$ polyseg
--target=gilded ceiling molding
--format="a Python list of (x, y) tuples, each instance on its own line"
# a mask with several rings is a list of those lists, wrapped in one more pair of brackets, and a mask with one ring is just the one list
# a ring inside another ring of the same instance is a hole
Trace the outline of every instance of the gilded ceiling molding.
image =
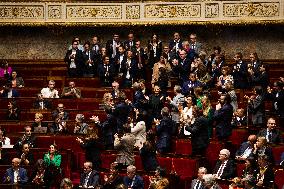
[(70, 3), (68, 2), (40, 2), (35, 0), (35, 2), (0, 2), (0, 25), (44, 26), (52, 26), (56, 25), (65, 26), (88, 25), (94, 25), (98, 26), (103, 25), (115, 26), (124, 25), (149, 25), (172, 24), (227, 24), (252, 24), (259, 23), (268, 24), (279, 23), (283, 24), (284, 20), (284, 0), (270, 0), (216, 1), (208, 1), (178, 2), (174, 1), (156, 2), (147, 1), (135, 2), (101, 3), (95, 3), (87, 1), (83, 3), (79, 2)]

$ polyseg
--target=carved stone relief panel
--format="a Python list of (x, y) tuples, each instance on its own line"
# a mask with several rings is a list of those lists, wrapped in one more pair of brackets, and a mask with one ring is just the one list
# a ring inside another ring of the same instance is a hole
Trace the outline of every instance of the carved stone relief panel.
[(44, 17), (44, 6), (38, 5), (0, 5), (0, 18), (3, 19), (43, 19)]
[(48, 18), (51, 19), (60, 19), (62, 14), (62, 9), (61, 5), (48, 5)]
[(201, 4), (149, 4), (145, 5), (145, 18), (197, 18), (201, 16)]
[(126, 19), (139, 19), (140, 17), (140, 5), (126, 5)]
[(224, 9), (223, 9), (225, 18), (226, 17), (242, 17), (246, 16), (257, 17), (270, 17), (279, 16), (279, 9), (280, 5), (279, 2), (251, 2), (249, 3), (224, 3), (223, 5)]
[(75, 5), (67, 5), (66, 8), (66, 18), (69, 19), (115, 19), (122, 19), (122, 5), (79, 5), (73, 4)]
[(217, 3), (206, 3), (205, 6), (205, 17), (208, 18), (214, 18), (219, 17), (219, 4)]

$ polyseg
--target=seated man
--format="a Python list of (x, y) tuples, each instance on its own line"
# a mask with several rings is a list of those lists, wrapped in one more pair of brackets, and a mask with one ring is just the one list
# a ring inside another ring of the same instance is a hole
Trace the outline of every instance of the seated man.
[(142, 177), (140, 177), (140, 176), (136, 174), (136, 167), (133, 165), (129, 165), (127, 168), (127, 177), (126, 175), (123, 179), (124, 185), (125, 185), (129, 188), (134, 189), (144, 189), (144, 183)]
[(219, 160), (217, 162), (215, 167), (213, 171), (213, 174), (215, 174), (215, 177), (219, 179), (230, 179), (235, 177), (235, 165), (233, 160), (229, 159), (230, 155), (230, 151), (226, 149), (222, 149), (220, 152), (219, 156)]
[(22, 161), (18, 158), (13, 158), (12, 163), (12, 167), (6, 170), (6, 171), (3, 182), (5, 183), (12, 184), (18, 184), (22, 185), (27, 183), (28, 181), (27, 173), (26, 169), (20, 167), (20, 162)]
[(31, 148), (35, 147), (35, 137), (32, 136), (32, 131), (31, 133), (32, 128), (30, 126), (26, 126), (25, 128), (25, 132), (23, 136), (18, 140), (14, 146), (14, 149), (16, 149), (21, 152), (23, 145), (24, 144), (29, 144), (30, 149)]
[(80, 89), (79, 89), (75, 87), (75, 83), (74, 81), (70, 81), (69, 83), (69, 87), (64, 87), (62, 93), (61, 97), (64, 98), (81, 98), (81, 93)]
[(69, 115), (68, 114), (64, 109), (64, 105), (61, 103), (59, 103), (57, 109), (52, 112), (52, 117), (54, 121), (50, 129), (51, 133), (63, 132), (64, 133), (68, 132), (66, 125), (66, 121), (69, 119)]
[(236, 159), (239, 160), (245, 160), (249, 157), (253, 157), (253, 153), (254, 145), (256, 141), (257, 138), (256, 135), (251, 135), (248, 137), (248, 141), (245, 142), (241, 144), (240, 148), (239, 149), (236, 153)]
[(37, 97), (34, 103), (33, 104), (33, 108), (38, 109), (44, 110), (51, 109), (52, 107), (51, 102), (50, 104), (49, 100), (43, 98), (43, 96), (40, 92), (38, 95), (37, 93)]
[(198, 175), (197, 179), (192, 180), (191, 187), (190, 189), (204, 189), (205, 187), (203, 179), (203, 177), (206, 173), (207, 175), (207, 169), (204, 167), (200, 167), (198, 170)]
[(12, 88), (12, 84), (10, 82), (8, 83), (5, 85), (4, 85), (2, 90), (0, 90), (0, 96), (4, 98), (13, 98), (18, 97), (20, 96), (17, 90)]
[(246, 127), (247, 125), (247, 118), (245, 114), (245, 110), (241, 108), (238, 109), (234, 112), (231, 124), (233, 125), (231, 126), (235, 128), (238, 127)]
[(280, 130), (276, 129), (276, 120), (272, 117), (267, 120), (267, 128), (262, 130), (258, 133), (258, 137), (265, 137), (268, 143), (273, 144), (277, 144), (282, 143), (282, 136), (280, 132)]
[(49, 87), (43, 88), (41, 91), (42, 96), (43, 94), (43, 98), (59, 98), (58, 92), (55, 88), (55, 82), (54, 80), (50, 80), (48, 86)]
[(37, 127), (44, 127), (48, 128), (48, 124), (47, 122), (43, 122), (43, 114), (41, 113), (36, 113), (35, 116), (35, 121), (33, 122), (31, 128), (32, 126), (32, 131), (34, 131), (34, 128)]
[(99, 172), (98, 172), (95, 170), (93, 170), (93, 166), (92, 162), (85, 162), (84, 165), (83, 169), (83, 173), (81, 175), (80, 179), (80, 183), (79, 188), (96, 188), (99, 184)]

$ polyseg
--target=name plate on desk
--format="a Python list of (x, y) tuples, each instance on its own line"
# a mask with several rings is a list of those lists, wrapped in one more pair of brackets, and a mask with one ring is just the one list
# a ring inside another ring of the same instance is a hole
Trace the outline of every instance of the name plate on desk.
[(3, 145), (2, 148), (5, 149), (9, 149), (13, 148), (14, 145)]

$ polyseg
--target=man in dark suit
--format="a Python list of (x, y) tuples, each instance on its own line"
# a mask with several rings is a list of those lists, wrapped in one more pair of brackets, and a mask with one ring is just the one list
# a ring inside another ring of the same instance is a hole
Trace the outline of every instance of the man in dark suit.
[(113, 116), (112, 111), (113, 111), (111, 106), (105, 106), (104, 109), (107, 115), (107, 117), (105, 121), (101, 123), (100, 122), (98, 116), (93, 116), (90, 119), (94, 121), (95, 123), (100, 129), (103, 137), (102, 138), (106, 150), (112, 150), (114, 147), (114, 134), (118, 132), (117, 129), (117, 121), (115, 117)]
[(239, 52), (234, 56), (235, 64), (233, 64), (233, 71), (232, 76), (233, 74), (235, 88), (240, 89), (244, 89), (248, 87), (248, 70), (247, 63), (243, 62), (242, 57), (243, 59), (243, 57), (242, 53)]
[(203, 179), (203, 175), (207, 174), (207, 169), (204, 167), (200, 167), (198, 170), (198, 177), (199, 178), (195, 179), (192, 180), (190, 189), (205, 189), (205, 187)]
[(13, 88), (12, 89), (12, 85), (10, 82), (8, 83), (4, 86), (3, 87), (2, 91), (1, 89), (0, 92), (1, 97), (6, 98), (13, 98), (18, 97), (20, 96), (17, 90)]
[[(6, 171), (3, 182), (5, 183), (12, 184), (16, 184), (23, 185), (27, 183), (28, 181), (27, 173), (26, 169), (20, 167), (20, 162), (22, 161), (18, 158), (13, 158), (12, 163), (12, 167), (6, 170)], [(16, 175), (17, 177), (14, 176)]]
[(73, 41), (72, 44), (72, 49), (67, 51), (64, 60), (66, 64), (67, 62), (68, 68), (68, 75), (71, 77), (75, 77), (82, 76), (83, 72), (84, 64), (84, 58), (81, 50), (78, 49), (78, 41)]
[(82, 174), (81, 173), (80, 182), (79, 188), (96, 188), (99, 184), (99, 173), (95, 170), (91, 170), (93, 169), (93, 165), (92, 162), (85, 162), (84, 165), (83, 170), (84, 170)]
[(249, 60), (250, 58), (250, 62), (248, 66), (249, 67), (252, 69), (256, 77), (259, 73), (259, 68), (262, 64), (262, 62), (260, 61), (256, 52), (252, 53), (250, 53)]
[(191, 137), (192, 153), (193, 156), (197, 155), (201, 155), (201, 156), (205, 155), (207, 147), (209, 143), (209, 139), (208, 130), (209, 124), (207, 118), (205, 118), (202, 114), (202, 110), (198, 109), (197, 105), (196, 107), (195, 105), (192, 109), (193, 118), (195, 119), (193, 123), (191, 118), (189, 118), (187, 123), (185, 129), (191, 133)]
[(268, 94), (268, 98), (272, 100), (274, 112), (280, 117), (280, 123), (281, 121), (283, 124), (284, 119), (284, 91), (283, 86), (284, 86), (283, 82), (277, 81), (278, 82), (274, 82), (273, 90), (269, 88), (267, 90)]
[(144, 183), (142, 177), (140, 177), (140, 176), (136, 174), (136, 167), (133, 165), (129, 165), (127, 168), (127, 177), (126, 175), (123, 179), (124, 184), (126, 185), (128, 189), (144, 189)]
[(51, 109), (52, 107), (51, 102), (46, 99), (44, 99), (42, 94), (40, 92), (39, 94), (38, 92), (37, 97), (34, 103), (33, 102), (33, 107), (36, 109), (46, 110), (47, 109)]
[(179, 49), (182, 49), (182, 41), (180, 37), (180, 34), (177, 32), (175, 32), (172, 40), (169, 41), (169, 49), (172, 53), (177, 54), (179, 51)]
[(108, 40), (106, 44), (106, 48), (107, 54), (110, 58), (114, 58), (118, 52), (118, 48), (121, 44), (119, 34), (115, 33), (113, 34), (113, 38), (112, 40)]
[(113, 82), (115, 74), (115, 69), (114, 65), (110, 63), (110, 58), (108, 56), (104, 56), (103, 59), (103, 64), (99, 64), (98, 69), (98, 75), (102, 84), (102, 85), (107, 86), (111, 86), (112, 81)]
[(225, 141), (232, 133), (232, 128), (231, 123), (233, 115), (233, 108), (231, 104), (231, 99), (229, 94), (222, 94), (220, 97), (219, 102), (216, 106), (216, 109), (214, 113), (213, 118), (216, 122), (216, 134), (219, 140), (221, 141)]
[(98, 36), (94, 35), (96, 36), (93, 36), (92, 40), (91, 49), (92, 50), (94, 51), (97, 56), (100, 52), (101, 46), (100, 47)]
[(274, 144), (278, 144), (283, 142), (282, 136), (280, 130), (276, 129), (276, 120), (274, 118), (270, 117), (267, 121), (267, 128), (262, 130), (258, 133), (258, 137), (265, 137), (268, 143)]
[(178, 77), (179, 77), (181, 84), (180, 84), (182, 87), (183, 82), (187, 81), (190, 71), (190, 66), (191, 62), (190, 61), (187, 57), (187, 54), (185, 50), (181, 50), (179, 53), (180, 60), (175, 59), (172, 61), (173, 67), (173, 73)]
[(125, 69), (124, 70), (122, 78), (123, 78), (123, 86), (126, 88), (131, 87), (134, 80), (136, 80), (137, 76), (137, 70), (138, 66), (135, 58), (133, 58), (133, 52), (129, 50), (126, 53)]
[(189, 78), (189, 80), (183, 83), (182, 88), (182, 93), (184, 96), (193, 95), (194, 95), (194, 89), (198, 87), (201, 87), (202, 85), (202, 83), (198, 80), (197, 79), (196, 73), (190, 73)]
[(126, 59), (127, 59), (125, 51), (125, 47), (121, 45), (121, 46), (118, 47), (118, 52), (114, 58), (114, 59), (113, 63), (114, 61), (115, 71), (116, 73), (115, 74), (117, 77), (121, 79), (126, 68)]
[(114, 108), (113, 115), (116, 117), (117, 121), (117, 128), (119, 133), (122, 133), (123, 131), (123, 125), (127, 123), (128, 119), (131, 109), (130, 105), (129, 105), (125, 102), (126, 98), (126, 96), (124, 92), (121, 92), (118, 97), (118, 101), (115, 107)]
[(148, 57), (147, 58), (147, 53), (143, 50), (145, 49), (140, 46), (141, 44), (141, 42), (139, 40), (135, 42), (135, 47), (133, 51), (133, 56), (135, 59), (137, 63), (137, 78), (140, 79), (146, 79), (145, 72), (146, 67), (146, 63), (145, 63)]
[(221, 179), (231, 179), (235, 177), (235, 164), (233, 160), (229, 159), (230, 155), (230, 151), (226, 149), (222, 149), (220, 152), (219, 156), (219, 160), (218, 160), (214, 169), (212, 173), (216, 175), (216, 178)]
[(249, 157), (253, 157), (254, 144), (255, 144), (257, 138), (256, 135), (251, 135), (248, 137), (248, 141), (242, 143), (239, 149), (237, 150), (236, 155), (236, 159), (239, 160), (244, 160), (248, 158)]
[(19, 151), (19, 153), (21, 152), (23, 144), (28, 144), (30, 148), (36, 147), (35, 146), (35, 138), (36, 137), (32, 136), (32, 128), (30, 126), (26, 126), (25, 128), (25, 132), (23, 136), (17, 141), (13, 148)]
[(91, 45), (89, 41), (88, 41), (84, 43), (84, 50), (82, 54), (83, 54), (84, 62), (83, 75), (87, 77), (92, 77), (96, 74), (97, 66), (95, 58), (96, 58), (96, 52), (90, 48)]
[(128, 41), (127, 39), (124, 43), (124, 48), (125, 46), (126, 50), (129, 50), (133, 51), (135, 49), (135, 45), (136, 41), (134, 37), (134, 34), (131, 30), (128, 35)]
[(169, 110), (167, 107), (163, 107), (165, 108), (162, 108), (161, 113), (162, 119), (160, 120), (153, 119), (156, 125), (157, 141), (156, 143), (157, 151), (161, 153), (166, 153), (170, 151), (171, 149), (172, 136), (176, 126), (175, 122), (169, 117)]

